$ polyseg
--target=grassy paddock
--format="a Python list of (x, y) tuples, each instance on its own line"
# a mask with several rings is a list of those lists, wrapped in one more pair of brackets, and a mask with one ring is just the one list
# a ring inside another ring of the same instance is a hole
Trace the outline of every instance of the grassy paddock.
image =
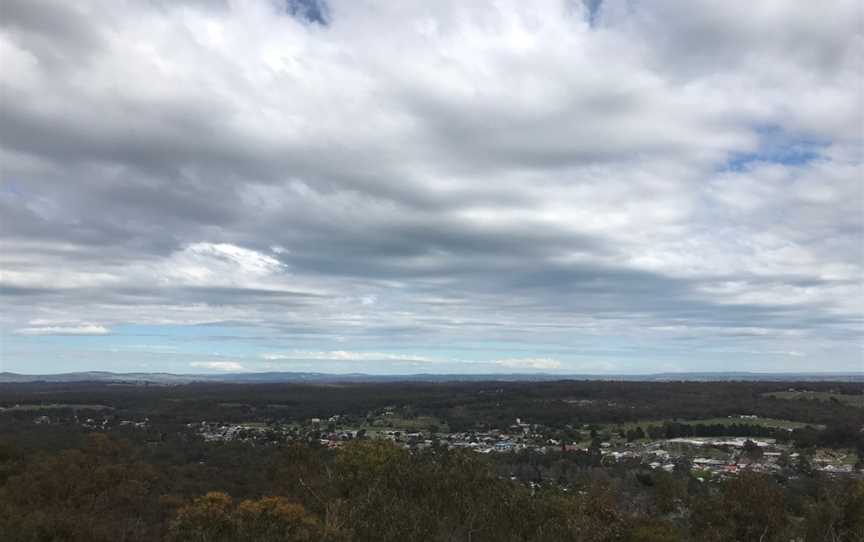
[(641, 426), (644, 430), (651, 426), (661, 426), (665, 423), (679, 423), (691, 425), (756, 425), (773, 428), (786, 429), (796, 429), (808, 426), (820, 428), (825, 427), (818, 424), (810, 424), (781, 419), (757, 417), (758, 418), (720, 418), (698, 419), (663, 419), (642, 421), (616, 425), (607, 425), (606, 430), (616, 430), (621, 427), (626, 431)]

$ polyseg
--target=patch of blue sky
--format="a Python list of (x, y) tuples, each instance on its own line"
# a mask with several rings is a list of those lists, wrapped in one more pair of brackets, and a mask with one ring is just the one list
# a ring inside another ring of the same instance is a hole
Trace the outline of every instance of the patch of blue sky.
[(719, 169), (723, 171), (744, 171), (760, 163), (771, 163), (789, 166), (802, 166), (819, 158), (831, 142), (812, 139), (803, 139), (790, 134), (777, 125), (763, 125), (755, 127), (755, 131), (759, 138), (758, 149), (754, 151), (733, 153)]
[(231, 355), (246, 355), (255, 351), (254, 342), (262, 338), (262, 331), (248, 327), (223, 326), (139, 325), (122, 325), (113, 327), (109, 333), (102, 335), (12, 335), (3, 338), (10, 345), (14, 344), (27, 345), (37, 344), (44, 348), (56, 350), (85, 348), (106, 351), (141, 352), (156, 352), (186, 354), (210, 354), (214, 352)]

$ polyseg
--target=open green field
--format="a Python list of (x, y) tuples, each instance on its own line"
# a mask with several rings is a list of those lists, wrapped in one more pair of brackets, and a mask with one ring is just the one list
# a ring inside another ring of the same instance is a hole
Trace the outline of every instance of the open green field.
[(756, 425), (773, 428), (784, 429), (796, 429), (805, 427), (809, 425), (813, 427), (822, 428), (823, 426), (816, 424), (809, 424), (787, 420), (780, 419), (759, 417), (755, 418), (739, 418), (717, 417), (719, 418), (699, 419), (667, 419), (649, 420), (617, 425), (607, 425), (606, 429), (613, 429), (622, 428), (626, 431), (641, 426), (643, 430), (650, 426), (660, 426), (667, 422), (681, 423), (691, 425), (730, 425), (739, 424)]
[(430, 427), (437, 427), (437, 432), (449, 432), (449, 428), (447, 424), (438, 418), (430, 416), (419, 416), (412, 418), (405, 418), (397, 416), (378, 417), (372, 425), (364, 425), (358, 428), (366, 429), (371, 432), (378, 432), (388, 430), (395, 430), (408, 432), (419, 431), (429, 431)]
[(832, 399), (851, 406), (860, 408), (864, 408), (864, 395), (843, 394), (827, 392), (803, 391), (785, 391), (765, 394), (770, 397), (774, 397), (779, 399), (796, 400), (807, 399), (807, 400), (830, 401)]

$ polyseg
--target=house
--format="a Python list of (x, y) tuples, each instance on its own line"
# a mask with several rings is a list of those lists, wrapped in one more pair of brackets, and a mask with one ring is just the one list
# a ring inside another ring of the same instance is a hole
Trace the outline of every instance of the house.
[(494, 448), (496, 452), (507, 452), (512, 451), (514, 444), (510, 441), (501, 441), (494, 444)]

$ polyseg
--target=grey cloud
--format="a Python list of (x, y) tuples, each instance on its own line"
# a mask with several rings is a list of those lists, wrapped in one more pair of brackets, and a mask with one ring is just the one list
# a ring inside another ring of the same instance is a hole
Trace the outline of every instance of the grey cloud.
[(103, 43), (99, 30), (88, 17), (87, 13), (70, 3), (44, 0), (5, 0), (0, 11), (0, 28), (12, 33), (37, 55), (50, 61), (54, 68), (63, 69), (64, 62), (79, 61), (96, 52)]
[(327, 26), (331, 17), (327, 3), (323, 0), (285, 0), (285, 9), (291, 15), (305, 21)]

